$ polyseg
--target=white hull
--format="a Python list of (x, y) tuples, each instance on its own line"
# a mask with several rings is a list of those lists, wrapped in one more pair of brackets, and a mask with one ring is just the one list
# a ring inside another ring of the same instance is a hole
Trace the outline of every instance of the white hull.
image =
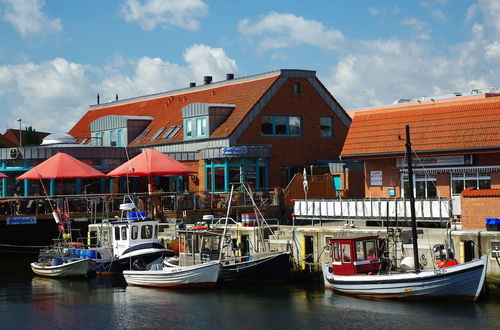
[(208, 287), (215, 286), (220, 273), (221, 264), (217, 261), (212, 261), (206, 263), (190, 266), (165, 267), (161, 270), (153, 270), (139, 271), (131, 270), (123, 271), (123, 274), (128, 284), (132, 285), (158, 287)]
[(82, 259), (70, 262), (59, 265), (53, 265), (35, 262), (31, 263), (31, 267), (34, 273), (38, 275), (52, 277), (65, 277), (82, 276), (86, 276), (93, 268), (93, 261), (89, 259)]
[(453, 296), (452, 297), (476, 300), (480, 293), (484, 283), (487, 265), (487, 257), (482, 255), (481, 259), (468, 262), (463, 264), (435, 270), (428, 270), (417, 273), (410, 272), (379, 275), (334, 275), (327, 264), (322, 264), (322, 268), (325, 288), (335, 290), (344, 293), (362, 296), (381, 298), (419, 298)]

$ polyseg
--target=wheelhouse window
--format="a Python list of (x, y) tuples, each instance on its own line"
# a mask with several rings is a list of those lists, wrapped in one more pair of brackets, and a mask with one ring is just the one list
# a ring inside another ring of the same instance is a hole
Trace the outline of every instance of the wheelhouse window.
[(141, 228), (141, 239), (149, 239), (153, 237), (153, 226), (151, 225), (143, 225)]
[(340, 262), (341, 260), (340, 249), (340, 245), (338, 242), (334, 242), (332, 245), (332, 260), (335, 262)]
[(138, 226), (132, 226), (131, 234), (131, 238), (132, 240), (136, 240), (138, 237)]
[(368, 260), (372, 260), (376, 258), (375, 246), (375, 241), (362, 241), (360, 242), (356, 242), (356, 260), (359, 261)]
[(261, 129), (262, 135), (269, 136), (301, 136), (301, 116), (285, 116), (273, 115), (271, 116), (262, 116), (261, 123)]
[(320, 132), (321, 137), (332, 137), (333, 135), (333, 121), (332, 117), (328, 116), (324, 116), (326, 117), (320, 117)]
[(122, 226), (121, 229), (121, 240), (127, 240), (127, 226)]
[(351, 262), (350, 245), (346, 244), (342, 244), (342, 258), (343, 262)]
[(120, 229), (119, 227), (115, 227), (114, 230), (114, 235), (115, 240), (120, 240)]

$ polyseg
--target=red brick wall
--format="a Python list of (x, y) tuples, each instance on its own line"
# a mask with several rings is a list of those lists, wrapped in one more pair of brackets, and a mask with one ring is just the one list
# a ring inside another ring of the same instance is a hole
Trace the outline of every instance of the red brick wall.
[(461, 219), (462, 225), (464, 229), (479, 229), (486, 230), (485, 219), (487, 217), (500, 217), (500, 197), (461, 197), (461, 208), (462, 212)]
[[(272, 154), (269, 165), (269, 183), (270, 187), (280, 186), (280, 167), (287, 166), (305, 166), (313, 164), (316, 160), (338, 160), (340, 152), (344, 143), (348, 129), (340, 120), (306, 79), (295, 78), (287, 80), (262, 111), (253, 121), (242, 135), (238, 139), (238, 144), (267, 144), (272, 145)], [(302, 117), (302, 136), (295, 137), (261, 136), (261, 115), (296, 115)], [(320, 137), (320, 116), (333, 116), (333, 137)], [(296, 81), (301, 83), (301, 95), (295, 95), (293, 91), (293, 85)]]
[[(395, 187), (395, 197), (400, 197), (401, 193), (400, 187), (400, 170), (396, 167), (396, 163), (395, 159), (382, 159), (380, 160), (369, 160), (365, 161), (365, 196), (368, 198), (385, 198), (389, 197), (388, 191), (388, 187)], [(371, 171), (382, 171), (382, 186), (371, 186)]]
[(500, 189), (500, 172), (492, 172), (491, 175), (491, 188), (494, 189)]
[(446, 198), (450, 198), (451, 196), (451, 192), (450, 183), (451, 185), (450, 178), (450, 174), (448, 173), (439, 173), (441, 174), (436, 174), (436, 182), (437, 196), (439, 197)]

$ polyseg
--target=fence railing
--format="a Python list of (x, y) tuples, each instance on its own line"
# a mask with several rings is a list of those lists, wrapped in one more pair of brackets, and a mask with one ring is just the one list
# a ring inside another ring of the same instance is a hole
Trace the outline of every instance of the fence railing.
[[(402, 221), (411, 219), (410, 208), (410, 201), (407, 199), (340, 199), (330, 200), (310, 199), (308, 200), (296, 200), (294, 206), (294, 214), (296, 219), (301, 220), (309, 220), (313, 219), (324, 220), (344, 220), (348, 219), (371, 220), (392, 220), (397, 219)], [(423, 199), (415, 201), (415, 210), (417, 221), (421, 221), (432, 222), (437, 221), (441, 222), (450, 220), (452, 217), (452, 199)]]

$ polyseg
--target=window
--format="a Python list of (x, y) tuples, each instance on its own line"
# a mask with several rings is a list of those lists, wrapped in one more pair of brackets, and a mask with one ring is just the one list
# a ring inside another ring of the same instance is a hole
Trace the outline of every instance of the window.
[(86, 137), (82, 139), (81, 144), (86, 144), (89, 139), (89, 138)]
[(296, 82), (293, 84), (294, 94), (297, 95), (301, 95), (301, 84), (300, 82)]
[(196, 137), (205, 137), (208, 135), (207, 128), (207, 117), (199, 117), (201, 118), (196, 118)]
[(370, 260), (376, 259), (376, 248), (375, 241), (364, 241), (360, 242), (356, 242), (356, 259), (357, 261)]
[(115, 240), (120, 240), (120, 229), (118, 226), (114, 228), (114, 232)]
[(332, 117), (326, 116), (328, 117), (320, 117), (320, 133), (321, 137), (332, 137), (333, 135), (333, 121)]
[(152, 238), (153, 234), (153, 226), (151, 225), (145, 225), (141, 227), (141, 239), (148, 239)]
[(172, 139), (180, 129), (183, 126), (179, 125), (175, 125), (177, 126), (171, 126), (163, 136), (162, 139)]
[(301, 116), (262, 116), (261, 125), (261, 129), (262, 135), (269, 136), (301, 136)]
[(350, 245), (346, 244), (342, 244), (342, 256), (343, 262), (347, 262), (350, 263), (351, 261), (350, 249)]
[[(414, 194), (415, 198), (437, 198), (436, 180), (436, 176), (433, 174), (415, 174), (414, 177)], [(409, 186), (408, 175), (403, 175), (403, 190), (404, 190), (403, 194), (406, 198), (410, 198), (409, 190)]]
[(489, 173), (452, 173), (452, 195), (458, 195), (465, 189), (469, 187), (474, 187), (480, 189), (490, 189), (491, 185), (491, 177)]
[(138, 226), (132, 226), (131, 237), (132, 240), (136, 240), (138, 237)]
[(185, 122), (185, 138), (188, 139), (193, 137), (193, 133), (192, 120), (190, 119), (186, 119)]
[(325, 249), (326, 251), (330, 251), (331, 250), (331, 246), (330, 241), (332, 238), (333, 237), (327, 236), (325, 238)]
[(160, 134), (164, 131), (165, 127), (161, 127), (151, 138), (150, 141), (153, 141), (157, 139)]
[(340, 244), (338, 242), (334, 242), (332, 246), (333, 247), (332, 254), (332, 260), (335, 262), (339, 262), (341, 261), (340, 252)]
[(228, 159), (219, 159), (207, 160), (205, 166), (205, 190), (213, 192), (225, 192), (229, 191), (232, 183), (238, 183), (242, 180), (250, 185), (256, 191), (264, 190), (268, 185), (268, 175), (267, 160), (260, 158), (232, 158)]
[(121, 239), (123, 240), (127, 240), (127, 228), (126, 226), (122, 226), (121, 229)]
[(143, 131), (137, 139), (135, 143), (135, 144), (139, 144), (150, 131), (150, 129), (147, 129)]

